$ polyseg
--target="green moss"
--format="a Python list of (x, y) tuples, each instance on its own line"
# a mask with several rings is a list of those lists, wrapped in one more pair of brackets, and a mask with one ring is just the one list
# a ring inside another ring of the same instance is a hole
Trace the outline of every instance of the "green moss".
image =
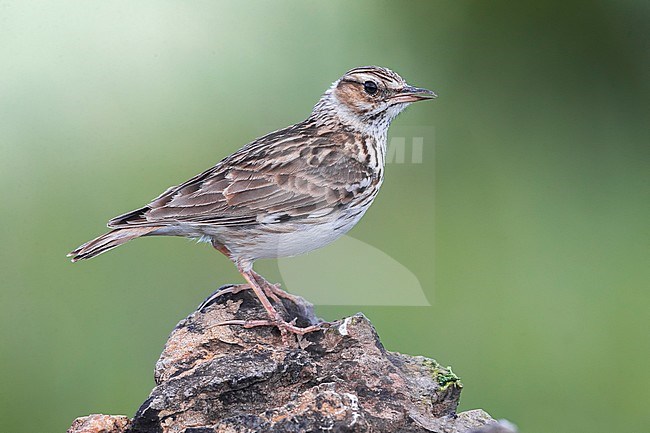
[(442, 367), (438, 362), (432, 359), (427, 359), (423, 361), (423, 365), (428, 368), (431, 373), (432, 378), (440, 384), (441, 390), (445, 390), (452, 384), (460, 388), (462, 387), (462, 383), (460, 382), (460, 378), (453, 372), (451, 366), (446, 367)]
[(441, 372), (438, 376), (438, 381), (440, 384), (442, 389), (446, 389), (450, 384), (454, 384), (459, 387), (462, 387), (462, 383), (460, 382), (460, 378), (452, 371), (451, 366), (446, 367), (446, 372)]

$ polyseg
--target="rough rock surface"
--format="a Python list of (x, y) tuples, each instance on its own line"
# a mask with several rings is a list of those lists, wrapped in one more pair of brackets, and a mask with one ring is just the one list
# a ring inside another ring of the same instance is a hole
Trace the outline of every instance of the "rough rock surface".
[(84, 417), (78, 418), (73, 422), (72, 426), (68, 429), (67, 433), (124, 433), (130, 425), (130, 421), (128, 417), (124, 416), (115, 416), (95, 414)]
[[(370, 322), (360, 314), (332, 323), (326, 329), (293, 339), (289, 346), (283, 344), (277, 329), (270, 327), (243, 328), (237, 325), (219, 325), (226, 320), (247, 320), (265, 318), (265, 313), (250, 290), (234, 294), (224, 294), (180, 322), (172, 333), (155, 368), (156, 386), (137, 412), (130, 425), (107, 430), (74, 430), (74, 424), (68, 432), (145, 433), (209, 433), (368, 432), (509, 433), (515, 431), (504, 429), (484, 411), (478, 410), (455, 414), (462, 385), (450, 369), (424, 357), (403, 355), (385, 350)], [(300, 298), (293, 300), (284, 299), (278, 308), (285, 318), (296, 318), (300, 327), (318, 322), (310, 305)]]

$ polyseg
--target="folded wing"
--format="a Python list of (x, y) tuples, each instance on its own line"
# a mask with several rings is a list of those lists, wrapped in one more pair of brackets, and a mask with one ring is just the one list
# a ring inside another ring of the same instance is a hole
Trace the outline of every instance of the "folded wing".
[(146, 206), (112, 219), (107, 226), (114, 228), (169, 225), (181, 223), (232, 226), (260, 223), (271, 224), (298, 218), (306, 220), (326, 215), (339, 207), (348, 205), (371, 184), (375, 174), (370, 167), (358, 160), (341, 142), (341, 137), (337, 135), (336, 140), (328, 140), (327, 135), (320, 134), (317, 139), (294, 132), (295, 127), (287, 131), (278, 131), (253, 142), (211, 168), (180, 185), (170, 188)]

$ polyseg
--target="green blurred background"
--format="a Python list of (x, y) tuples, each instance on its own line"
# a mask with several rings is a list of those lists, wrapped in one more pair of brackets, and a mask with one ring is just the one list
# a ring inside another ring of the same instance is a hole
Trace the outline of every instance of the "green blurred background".
[[(650, 3), (642, 1), (596, 2), (301, 2), (129, 1), (92, 2), (80, 1), (0, 1), (0, 178), (3, 186), (0, 231), (0, 432), (63, 432), (75, 417), (90, 413), (133, 414), (153, 386), (152, 368), (172, 327), (220, 284), (241, 281), (232, 264), (209, 248), (180, 239), (144, 239), (92, 261), (71, 265), (64, 253), (103, 231), (105, 220), (145, 203), (166, 188), (201, 171), (255, 137), (303, 119), (326, 87), (350, 67), (375, 63), (395, 69), (411, 83), (438, 91), (439, 99), (412, 107), (394, 122), (395, 131), (435, 130), (426, 140), (422, 164), (389, 164), (382, 193), (351, 236), (376, 248), (407, 267), (420, 280), (431, 307), (361, 306), (318, 306), (318, 314), (332, 320), (361, 310), (372, 319), (388, 349), (433, 357), (455, 369), (465, 384), (460, 409), (482, 407), (496, 417), (507, 417), (529, 433), (595, 432), (640, 433), (650, 426), (649, 259), (649, 48)], [(267, 261), (257, 268), (271, 279), (281, 279), (276, 262)]]

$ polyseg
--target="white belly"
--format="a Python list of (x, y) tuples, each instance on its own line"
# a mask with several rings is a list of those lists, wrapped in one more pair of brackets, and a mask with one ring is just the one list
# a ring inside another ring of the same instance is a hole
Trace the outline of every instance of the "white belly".
[(180, 224), (166, 227), (156, 231), (154, 235), (170, 235), (194, 238), (207, 242), (213, 240), (227, 248), (232, 260), (243, 259), (250, 262), (260, 259), (296, 256), (320, 248), (332, 242), (349, 231), (361, 218), (365, 212), (367, 205), (352, 214), (333, 213), (307, 224), (296, 222), (275, 223), (250, 226), (217, 226), (186, 224)]
[[(283, 232), (266, 231), (262, 228), (246, 231), (246, 239), (236, 241), (231, 237), (224, 242), (234, 256), (245, 257), (252, 260), (268, 258), (286, 257), (298, 255), (320, 248), (334, 241), (349, 231), (358, 221), (361, 217), (362, 213), (345, 221), (336, 220), (323, 222), (316, 224), (294, 225), (291, 230)], [(243, 232), (239, 232), (236, 236), (241, 236)], [(217, 237), (224, 239), (221, 235)]]

